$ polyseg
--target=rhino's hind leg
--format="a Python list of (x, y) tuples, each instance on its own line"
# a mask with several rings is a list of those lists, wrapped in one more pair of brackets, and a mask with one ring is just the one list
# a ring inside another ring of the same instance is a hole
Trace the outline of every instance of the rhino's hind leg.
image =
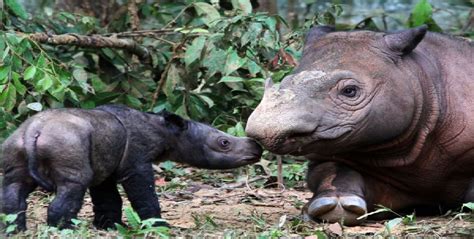
[(37, 185), (33, 181), (33, 179), (29, 177), (25, 177), (20, 181), (11, 181), (6, 174), (3, 185), (2, 199), (3, 199), (0, 211), (5, 214), (18, 214), (15, 222), (17, 226), (16, 231), (22, 231), (26, 230), (26, 214), (27, 204), (26, 200), (29, 194), (35, 189)]
[(122, 224), (122, 200), (117, 188), (117, 183), (113, 177), (111, 176), (99, 185), (95, 186), (89, 188), (93, 204), (94, 218), (93, 224), (96, 228), (100, 229), (104, 229), (115, 228), (115, 223)]
[(48, 208), (48, 214), (47, 219), (48, 225), (57, 227), (62, 228), (69, 228), (73, 225), (70, 219), (76, 218), (79, 211), (82, 206), (84, 196), (87, 188), (84, 184), (80, 183), (68, 182), (57, 186), (56, 195), (54, 199)]
[(28, 168), (27, 161), (24, 154), (23, 147), (23, 137), (21, 136), (22, 132), (16, 131), (11, 137), (4, 142), (3, 147), (3, 153), (0, 157), (0, 160), (3, 160), (4, 178), (3, 178), (0, 201), (0, 212), (7, 214), (18, 214), (15, 222), (17, 226), (16, 230), (21, 231), (26, 230), (26, 214), (27, 204), (26, 200), (28, 196), (37, 186), (33, 179), (29, 174), (27, 168)]
[(346, 225), (356, 225), (363, 222), (356, 219), (367, 212), (367, 206), (364, 191), (364, 182), (362, 176), (358, 173), (351, 169), (336, 163), (329, 163), (315, 164), (310, 164), (307, 179), (308, 186), (314, 194), (313, 198), (304, 207), (303, 212), (313, 220), (320, 220), (330, 222), (342, 222)]

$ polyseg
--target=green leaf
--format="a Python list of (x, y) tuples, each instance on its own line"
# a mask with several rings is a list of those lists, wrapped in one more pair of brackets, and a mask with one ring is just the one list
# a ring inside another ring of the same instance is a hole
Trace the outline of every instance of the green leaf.
[(196, 2), (195, 4), (194, 2), (194, 7), (197, 13), (202, 19), (205, 24), (209, 27), (211, 27), (215, 25), (217, 21), (220, 17), (220, 15), (216, 8), (209, 4), (204, 2)]
[(206, 41), (206, 37), (201, 36), (199, 37), (194, 39), (192, 43), (187, 47), (184, 60), (187, 67), (188, 67), (195, 61), (201, 57), (202, 50), (204, 47)]
[(59, 86), (61, 87), (57, 87), (53, 90), (49, 91), (50, 94), (56, 99), (61, 102), (63, 102), (64, 101), (65, 91), (66, 93), (65, 88), (64, 86)]
[(211, 108), (215, 105), (213, 100), (209, 97), (205, 95), (198, 95), (198, 96), (202, 101), (206, 102), (207, 105), (208, 103), (209, 108)]
[(243, 46), (250, 42), (252, 46), (255, 46), (256, 45), (258, 41), (258, 37), (261, 33), (263, 28), (262, 24), (257, 22), (252, 22), (249, 27), (247, 31), (242, 35), (241, 41), (241, 45)]
[(81, 82), (86, 82), (88, 78), (87, 73), (83, 68), (76, 68), (73, 72), (73, 76), (76, 80), (80, 82), (83, 81)]
[(126, 95), (126, 98), (127, 104), (135, 108), (139, 108), (143, 105), (142, 104), (139, 99), (136, 98), (130, 95)]
[(225, 76), (223, 77), (222, 77), (220, 81), (217, 83), (228, 82), (243, 82), (244, 80), (244, 78), (232, 76)]
[(18, 73), (14, 72), (12, 74), (13, 82), (15, 86), (17, 91), (20, 95), (24, 96), (27, 90), (25, 86), (23, 85), (19, 79), (20, 79), (20, 75)]
[(93, 75), (91, 78), (92, 87), (93, 87), (95, 92), (102, 92), (106, 90), (107, 86), (97, 75)]
[(46, 56), (45, 58), (44, 54), (41, 54), (38, 58), (38, 59), (35, 65), (37, 66), (35, 67), (42, 68), (45, 66), (46, 62)]
[(236, 50), (230, 50), (230, 51), (227, 55), (225, 63), (224, 71), (225, 75), (229, 75), (231, 73), (235, 71), (241, 67), (246, 63), (246, 58), (240, 58)]
[(5, 221), (8, 223), (12, 223), (17, 219), (18, 215), (19, 214), (7, 214), (5, 218)]
[(211, 48), (211, 50), (207, 56), (203, 58), (203, 66), (207, 68), (208, 68), (208, 70), (207, 77), (211, 77), (218, 72), (222, 72), (223, 70), (222, 64), (226, 59), (226, 55), (225, 51), (217, 48)]
[(257, 76), (255, 75), (259, 73), (263, 70), (262, 69), (256, 62), (249, 60), (247, 62), (247, 68), (252, 76)]
[(16, 1), (18, 0), (5, 0), (4, 2), (7, 7), (13, 12), (13, 14), (25, 20), (29, 17), (28, 16), (26, 12), (22, 6)]
[(385, 223), (385, 226), (389, 233), (397, 226), (402, 222), (402, 218), (398, 218), (400, 217), (392, 219)]
[(76, 68), (73, 72), (73, 76), (76, 80), (78, 84), (83, 90), (85, 92), (89, 92), (94, 93), (94, 89), (87, 83), (88, 77), (88, 73), (82, 68)]
[(463, 204), (461, 209), (463, 210), (465, 208), (470, 209), (473, 213), (474, 211), (474, 202), (467, 202), (469, 203), (465, 203)]
[(10, 51), (10, 47), (8, 45), (5, 50), (2, 54), (1, 59), (3, 61), (5, 61), (5, 58), (9, 55)]
[(9, 65), (5, 65), (0, 67), (0, 84), (5, 84), (8, 80), (8, 74), (9, 74), (11, 70), (11, 66)]
[(231, 1), (234, 9), (238, 9), (240, 10), (247, 15), (251, 13), (252, 13), (252, 6), (250, 0), (233, 0)]
[(8, 233), (6, 234), (14, 232), (16, 229), (17, 225), (13, 224), (14, 225), (10, 225), (6, 228), (5, 232)]
[(49, 74), (45, 74), (43, 78), (37, 82), (36, 87), (40, 89), (40, 91), (45, 91), (49, 89), (53, 84), (53, 80)]
[(239, 121), (234, 127), (235, 131), (235, 136), (239, 137), (243, 137), (246, 136), (244, 127), (243, 126), (242, 122)]
[(36, 73), (36, 69), (37, 70), (35, 66), (34, 65), (30, 65), (32, 66), (27, 67), (25, 71), (24, 72), (24, 79), (27, 80), (28, 80), (34, 77)]
[(6, 111), (10, 111), (13, 109), (16, 104), (16, 89), (14, 85), (13, 84), (9, 84), (6, 89), (0, 95), (0, 105), (4, 107)]
[(128, 221), (128, 222), (133, 229), (138, 229), (140, 228), (141, 220), (138, 214), (130, 207), (126, 207), (124, 211), (125, 211), (125, 215)]
[(42, 104), (39, 102), (35, 102), (27, 104), (27, 107), (32, 110), (34, 111), (38, 111), (38, 112), (42, 110), (43, 108)]
[(429, 21), (430, 18), (431, 20), (432, 12), (432, 7), (428, 0), (420, 0), (414, 7), (410, 16), (409, 21), (409, 25), (410, 27), (414, 27), (422, 25)]
[(169, 69), (167, 73), (165, 85), (163, 91), (164, 93), (167, 97), (168, 101), (172, 104), (175, 102), (177, 97), (173, 92), (175, 88), (181, 80), (180, 72), (179, 71), (175, 64), (172, 64)]
[(83, 101), (80, 103), (81, 107), (82, 108), (87, 109), (91, 109), (96, 107), (96, 105), (94, 101), (90, 100), (85, 100), (87, 101)]
[(115, 223), (115, 226), (119, 233), (123, 236), (128, 236), (129, 232), (129, 230), (121, 225), (117, 223)]

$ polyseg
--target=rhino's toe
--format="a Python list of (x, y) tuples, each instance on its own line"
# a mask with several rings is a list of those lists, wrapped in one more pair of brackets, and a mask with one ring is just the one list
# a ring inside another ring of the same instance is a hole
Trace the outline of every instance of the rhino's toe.
[(307, 204), (305, 212), (312, 219), (316, 220), (320, 220), (331, 223), (335, 222), (339, 222), (343, 221), (344, 224), (349, 226), (354, 225), (360, 224), (363, 220), (358, 220), (356, 219), (367, 212), (366, 202), (361, 197), (357, 196), (327, 196), (325, 197), (315, 198)]

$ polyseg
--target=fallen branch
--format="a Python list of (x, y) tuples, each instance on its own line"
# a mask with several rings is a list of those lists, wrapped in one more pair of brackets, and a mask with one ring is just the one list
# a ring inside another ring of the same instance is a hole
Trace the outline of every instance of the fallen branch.
[(117, 48), (126, 50), (138, 56), (141, 60), (148, 61), (150, 58), (150, 54), (149, 50), (145, 47), (137, 44), (133, 41), (125, 39), (120, 39), (113, 37), (105, 37), (96, 35), (88, 36), (79, 35), (70, 33), (71, 34), (54, 35), (43, 33), (34, 33), (28, 35), (29, 39), (42, 43), (54, 45), (74, 45), (82, 47), (99, 48)]
[(173, 29), (157, 29), (153, 30), (140, 30), (124, 32), (114, 33), (109, 33), (103, 34), (103, 36), (107, 36), (122, 37), (137, 37), (150, 36), (154, 37), (158, 35), (160, 35), (179, 34), (181, 32), (178, 32)]

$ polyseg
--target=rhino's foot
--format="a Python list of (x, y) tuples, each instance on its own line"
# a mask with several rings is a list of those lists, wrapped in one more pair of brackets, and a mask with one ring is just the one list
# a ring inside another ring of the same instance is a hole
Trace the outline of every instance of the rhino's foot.
[(357, 218), (363, 215), (367, 212), (367, 208), (365, 200), (358, 196), (325, 196), (323, 197), (315, 198), (306, 204), (304, 210), (305, 216), (307, 216), (313, 220), (320, 220), (331, 223), (336, 222), (343, 222), (344, 225), (351, 226), (357, 225), (363, 222), (363, 219), (359, 220)]

